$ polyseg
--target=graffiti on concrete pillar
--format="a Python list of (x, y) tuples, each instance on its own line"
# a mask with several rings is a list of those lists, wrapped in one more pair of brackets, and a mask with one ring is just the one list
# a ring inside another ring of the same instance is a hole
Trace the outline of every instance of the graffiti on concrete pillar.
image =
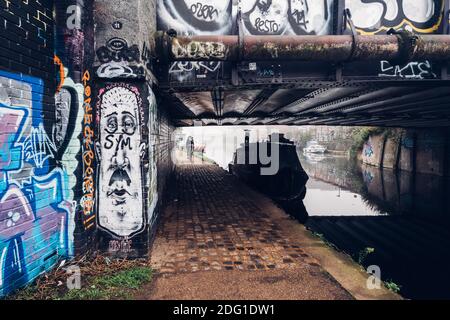
[(82, 141), (82, 172), (83, 176), (82, 195), (80, 202), (83, 212), (83, 223), (86, 230), (95, 227), (94, 197), (95, 192), (94, 177), (94, 163), (95, 159), (94, 154), (94, 129), (93, 127), (94, 121), (92, 105), (92, 90), (90, 84), (91, 77), (89, 71), (85, 71), (82, 79), (82, 83), (84, 88), (84, 97), (83, 108), (84, 114), (83, 118)]
[(391, 28), (408, 30), (417, 33), (434, 33), (438, 31), (443, 21), (443, 9), (446, 0), (345, 0), (346, 8), (350, 9), (353, 21), (360, 34), (382, 34)]
[(170, 29), (177, 31), (179, 35), (222, 34), (230, 34), (232, 27), (232, 0), (226, 0), (219, 1), (213, 0), (158, 0), (157, 9), (158, 29), (166, 31)]
[(146, 156), (147, 145), (143, 138), (144, 124), (144, 116), (141, 96), (137, 87), (122, 83), (109, 85), (99, 90), (99, 94), (97, 110), (99, 125), (96, 149), (99, 163), (97, 176), (98, 226), (115, 236), (122, 237), (131, 237), (144, 229), (146, 221), (143, 189), (145, 182), (144, 166), (143, 161)]
[(140, 62), (140, 51), (137, 45), (129, 46), (126, 40), (119, 38), (113, 38), (108, 41), (106, 45), (99, 48), (96, 53), (98, 60), (102, 63), (114, 62), (118, 63), (123, 61), (126, 62)]
[[(137, 44), (131, 45), (124, 39), (118, 37), (109, 39), (105, 45), (100, 47), (96, 52), (97, 58), (101, 64), (97, 69), (97, 76), (105, 78), (114, 78), (118, 77), (133, 78), (138, 77), (144, 74), (143, 66), (135, 66), (130, 64), (135, 63), (140, 64), (143, 60), (148, 66), (149, 60), (148, 53), (142, 54)], [(145, 44), (143, 50), (149, 51)]]
[(330, 0), (283, 0), (279, 1), (267, 0), (254, 0), (252, 1), (246, 1), (242, 2), (243, 19), (246, 33), (254, 35), (295, 35), (323, 35), (332, 33), (332, 8), (334, 1)]
[(43, 82), (39, 79), (0, 71), (0, 241), (0, 296), (8, 293), (20, 286), (34, 279), (45, 270), (51, 268), (61, 256), (69, 256), (73, 250), (73, 235), (71, 231), (74, 217), (74, 205), (68, 191), (68, 175), (64, 168), (59, 166), (56, 161), (57, 148), (45, 129), (44, 121), (41, 115), (43, 111)]

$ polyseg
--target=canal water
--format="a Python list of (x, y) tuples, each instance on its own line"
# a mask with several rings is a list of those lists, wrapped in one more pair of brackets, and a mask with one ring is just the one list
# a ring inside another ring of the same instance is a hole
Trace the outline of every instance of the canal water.
[[(406, 298), (415, 299), (450, 298), (450, 181), (436, 176), (401, 172), (361, 165), (342, 156), (318, 155), (305, 156), (299, 150), (299, 157), (310, 178), (307, 185), (307, 192), (303, 203), (294, 204), (285, 210), (303, 222), (305, 209), (309, 215), (306, 225), (311, 231), (321, 235), (324, 239), (338, 249), (348, 254), (365, 267), (374, 266), (380, 267), (382, 280), (393, 283), (401, 287), (400, 294)], [(226, 170), (237, 147), (244, 139), (244, 131), (233, 128), (203, 130), (195, 128), (185, 134), (193, 136), (197, 144), (206, 144), (206, 155)], [(253, 141), (270, 133), (263, 130), (259, 135), (253, 134)]]
[(409, 299), (450, 299), (450, 181), (433, 175), (411, 174), (407, 172), (400, 172), (361, 165), (344, 157), (317, 155), (306, 156), (299, 152), (302, 165), (310, 177), (304, 204), (309, 216), (306, 226), (338, 249), (348, 254), (365, 267), (378, 266), (381, 271), (381, 280), (400, 286), (400, 294)]

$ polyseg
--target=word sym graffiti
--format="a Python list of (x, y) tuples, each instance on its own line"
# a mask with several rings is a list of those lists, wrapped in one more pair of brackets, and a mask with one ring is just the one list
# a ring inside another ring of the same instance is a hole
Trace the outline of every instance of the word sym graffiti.
[(142, 101), (140, 93), (137, 87), (122, 83), (109, 85), (99, 90), (97, 110), (99, 121), (99, 133), (96, 144), (96, 151), (99, 162), (97, 173), (98, 186), (97, 190), (98, 226), (116, 237), (131, 237), (142, 231), (146, 224), (144, 196), (145, 177), (141, 160), (146, 156), (148, 147), (143, 138), (143, 128), (144, 118)]
[[(0, 295), (5, 295), (36, 278), (42, 271), (50, 269), (60, 258), (70, 255), (73, 245), (69, 231), (69, 224), (74, 220), (74, 207), (68, 195), (68, 179), (66, 171), (56, 164), (54, 151), (46, 147), (51, 139), (44, 129), (42, 116), (43, 82), (39, 79), (0, 71), (0, 124), (1, 128), (0, 141), (1, 154), (0, 159)], [(21, 90), (23, 99), (10, 92), (11, 88)], [(38, 147), (27, 147), (31, 140)]]

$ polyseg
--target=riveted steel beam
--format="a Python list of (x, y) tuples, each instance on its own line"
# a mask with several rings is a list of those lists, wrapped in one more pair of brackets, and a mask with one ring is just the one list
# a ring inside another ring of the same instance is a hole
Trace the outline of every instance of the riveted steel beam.
[(318, 61), (334, 63), (356, 61), (374, 61), (378, 60), (399, 61), (411, 61), (420, 60), (443, 61), (450, 60), (450, 35), (425, 35), (403, 34), (377, 35), (359, 35), (355, 37), (348, 35), (302, 36), (249, 36), (241, 37), (233, 35), (172, 37), (160, 31), (157, 36), (157, 55), (161, 60), (174, 61), (269, 61), (273, 60), (286, 61)]

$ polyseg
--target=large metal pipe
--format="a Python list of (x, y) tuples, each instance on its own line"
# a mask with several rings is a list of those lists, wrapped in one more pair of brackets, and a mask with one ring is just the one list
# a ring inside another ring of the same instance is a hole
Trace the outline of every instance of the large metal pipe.
[(362, 35), (355, 36), (349, 35), (303, 36), (249, 36), (241, 37), (233, 35), (209, 36), (172, 37), (162, 32), (158, 37), (159, 58), (174, 61), (266, 61), (270, 60), (291, 61), (312, 61), (335, 62), (381, 60), (387, 60), (391, 61), (400, 60), (404, 61), (423, 60), (441, 61), (450, 60), (450, 35), (372, 35), (368, 36)]

